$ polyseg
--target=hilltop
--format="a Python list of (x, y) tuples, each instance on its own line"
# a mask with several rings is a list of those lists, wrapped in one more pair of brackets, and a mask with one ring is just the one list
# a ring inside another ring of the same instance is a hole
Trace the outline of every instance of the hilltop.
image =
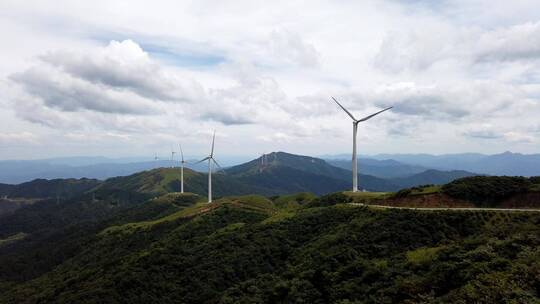
[[(228, 174), (247, 184), (261, 187), (265, 186), (276, 190), (277, 194), (282, 194), (306, 191), (321, 194), (329, 193), (351, 188), (351, 172), (347, 170), (333, 166), (324, 160), (308, 156), (296, 155), (283, 152), (273, 152), (259, 158), (243, 164), (225, 169)], [(375, 191), (390, 191), (398, 189), (398, 186), (387, 180), (367, 175), (359, 174), (359, 187)]]

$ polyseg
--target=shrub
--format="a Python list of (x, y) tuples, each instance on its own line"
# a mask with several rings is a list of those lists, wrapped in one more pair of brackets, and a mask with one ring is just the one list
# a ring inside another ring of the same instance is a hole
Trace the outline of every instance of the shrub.
[(315, 199), (309, 203), (308, 202), (308, 207), (317, 207), (332, 206), (338, 204), (348, 203), (352, 202), (352, 198), (346, 195), (341, 192), (337, 192), (337, 193), (328, 194)]
[(532, 184), (540, 184), (540, 176), (533, 176), (535, 177), (530, 177), (529, 179)]
[(515, 194), (527, 192), (531, 185), (531, 181), (529, 179), (522, 177), (496, 176), (475, 176), (471, 177), (467, 177), (455, 180), (454, 181), (443, 186), (443, 193), (455, 198), (467, 200), (481, 206), (493, 206), (502, 200)]
[(409, 189), (404, 189), (400, 190), (394, 194), (394, 197), (398, 198), (402, 198), (406, 197), (411, 193), (413, 189), (407, 188)]

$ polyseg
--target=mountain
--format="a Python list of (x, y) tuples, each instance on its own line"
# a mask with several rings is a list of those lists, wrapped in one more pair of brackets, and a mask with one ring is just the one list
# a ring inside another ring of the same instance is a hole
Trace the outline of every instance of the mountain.
[[(403, 177), (423, 172), (428, 169), (421, 166), (405, 164), (399, 162), (391, 159), (379, 160), (367, 158), (359, 158), (358, 162), (360, 170), (365, 174), (383, 178), (390, 178)], [(351, 170), (352, 165), (350, 160), (336, 159), (327, 159), (326, 161), (331, 165), (348, 170)]]
[[(462, 170), (481, 174), (498, 175), (514, 175), (533, 176), (540, 175), (540, 154), (528, 155), (506, 152), (501, 154), (489, 155), (474, 153), (440, 155), (418, 154), (383, 154), (360, 158), (359, 165), (362, 173), (370, 176), (390, 179), (420, 173), (429, 169), (435, 169), (443, 171)], [(20, 160), (0, 161), (0, 183), (16, 184), (37, 179), (75, 178), (106, 179), (111, 177), (131, 175), (135, 173), (160, 167), (171, 167), (171, 160), (146, 161), (142, 158), (125, 158), (113, 159), (102, 157), (67, 157), (38, 160)], [(289, 160), (283, 159), (281, 165), (315, 174), (339, 179), (342, 173), (321, 164), (325, 161), (319, 158), (307, 157), (303, 159), (294, 158)], [(344, 155), (327, 155), (325, 163), (343, 169), (350, 170), (350, 156)], [(226, 167), (245, 160), (245, 157), (224, 157), (224, 161), (220, 157), (219, 162)], [(190, 162), (187, 167), (200, 172), (206, 172), (208, 167), (203, 163), (195, 164), (195, 158), (189, 158)], [(266, 154), (267, 163), (273, 163), (274, 153)]]
[[(162, 195), (171, 192), (176, 192), (180, 191), (180, 168), (161, 168), (140, 172), (127, 176), (121, 176), (108, 179), (93, 190), (98, 198), (104, 195), (118, 191), (126, 191), (132, 193), (136, 193), (151, 197)], [(218, 197), (225, 195), (238, 195), (254, 193), (258, 193), (264, 195), (272, 195), (279, 191), (268, 187), (246, 184), (232, 176), (221, 174), (217, 172), (212, 175), (212, 187), (214, 196)], [(184, 186), (187, 191), (201, 195), (207, 195), (208, 175), (185, 168), (184, 171)]]
[(455, 169), (466, 164), (473, 163), (487, 156), (479, 153), (459, 153), (457, 154), (445, 154), (441, 155), (421, 154), (380, 154), (370, 157), (379, 160), (388, 159), (392, 159), (404, 163), (422, 166), (427, 168), (442, 169)]
[[(533, 212), (521, 213), (429, 211), (372, 208), (347, 205), (348, 197), (340, 193), (318, 198), (310, 198), (302, 195), (271, 199), (253, 195), (226, 197), (210, 205), (198, 203), (200, 197), (166, 195), (132, 207), (91, 225), (72, 225), (53, 235), (38, 237), (28, 229), (0, 237), (0, 303), (292, 303), (537, 303), (540, 299), (538, 285), (540, 214)], [(0, 220), (0, 232), (9, 225)]]
[[(333, 166), (324, 160), (307, 156), (296, 155), (282, 152), (274, 152), (259, 158), (240, 165), (227, 168), (224, 175), (220, 173), (214, 174), (213, 185), (215, 196), (255, 193), (263, 195), (276, 195), (300, 192), (311, 192), (317, 195), (350, 189), (351, 171)], [(14, 186), (8, 197), (51, 198), (59, 197), (65, 199), (85, 192), (95, 187), (94, 195), (96, 199), (115, 197), (119, 200), (130, 200), (138, 196), (138, 200), (171, 192), (179, 191), (179, 168), (163, 168), (145, 170), (129, 175), (110, 178), (103, 182), (93, 179), (58, 179), (50, 180), (40, 179)], [(439, 172), (432, 170), (405, 177), (385, 179), (363, 174), (359, 175), (360, 188), (375, 191), (394, 191), (400, 188), (423, 184), (439, 184), (447, 182), (458, 177), (473, 175), (466, 172)], [(207, 189), (207, 175), (185, 168), (185, 190), (205, 196)], [(379, 170), (386, 170), (389, 176), (393, 170), (404, 172), (420, 170), (422, 168), (402, 164), (392, 160), (376, 161), (363, 161)], [(133, 164), (120, 164), (116, 166), (129, 166), (134, 169)], [(115, 167), (111, 164), (107, 165), (103, 164), (104, 167)], [(86, 167), (77, 167), (81, 170)]]
[(438, 155), (418, 154), (383, 154), (372, 156), (374, 158), (379, 160), (384, 159), (392, 159), (406, 164), (422, 166), (424, 167), (443, 170), (465, 170), (482, 174), (497, 175), (520, 176), (536, 176), (540, 175), (540, 154), (525, 154), (505, 152), (500, 154), (486, 155), (474, 153)]
[(414, 186), (431, 184), (440, 185), (448, 183), (452, 181), (460, 178), (478, 175), (474, 173), (462, 170), (442, 171), (431, 169), (420, 173), (405, 177), (401, 177), (390, 179), (391, 182), (398, 185), (402, 188), (414, 187)]
[(15, 185), (8, 184), (4, 184), (0, 183), (0, 197), (8, 196), (11, 191), (12, 191), (15, 186)]
[[(283, 152), (273, 152), (259, 158), (240, 165), (231, 167), (225, 170), (227, 174), (236, 178), (243, 183), (260, 187), (266, 187), (278, 190), (277, 193), (311, 192), (317, 194), (322, 194), (339, 191), (351, 188), (351, 171), (333, 166), (321, 159), (307, 156), (296, 155)], [(375, 191), (390, 191), (395, 190), (399, 187), (386, 180), (368, 175), (359, 174), (359, 188)]]
[[(129, 175), (134, 173), (159, 167), (171, 167), (171, 161), (162, 161), (156, 162), (152, 161), (128, 163), (116, 163), (108, 162), (85, 165), (68, 165), (65, 163), (70, 163), (69, 160), (62, 159), (62, 161), (57, 161), (53, 159), (45, 161), (0, 161), (0, 182), (9, 183), (18, 183), (30, 181), (36, 179), (76, 178), (81, 178), (104, 179), (112, 177)], [(84, 158), (87, 162), (91, 162), (95, 158), (89, 159)], [(80, 160), (77, 163), (85, 164), (84, 160)], [(97, 157), (95, 160), (102, 159)]]
[(469, 165), (466, 169), (477, 172), (493, 175), (526, 176), (536, 176), (540, 175), (540, 154), (536, 154), (526, 155), (518, 153), (505, 152), (500, 154), (492, 155), (483, 158)]
[(0, 184), (0, 215), (12, 212), (27, 205), (30, 205), (40, 200), (49, 199), (64, 200), (78, 196), (94, 188), (102, 182), (94, 179), (55, 179), (51, 180), (37, 179), (30, 182), (26, 182), (18, 185), (12, 185)]
[[(38, 179), (73, 178), (83, 178), (104, 179), (112, 177), (129, 175), (140, 171), (149, 170), (161, 167), (171, 167), (173, 162), (168, 158), (161, 158), (157, 161), (148, 161), (149, 158), (138, 157), (126, 158), (84, 157), (64, 157), (36, 160), (8, 160), (0, 161), (0, 183), (16, 184), (33, 180)], [(219, 159), (222, 164), (227, 166), (233, 164), (246, 160), (246, 157), (229, 157), (225, 156)], [(185, 158), (190, 162), (185, 166), (198, 171), (206, 171), (207, 167), (203, 164), (195, 164), (198, 158)]]
[(48, 198), (54, 198), (58, 197), (63, 198), (70, 198), (81, 194), (99, 185), (101, 182), (95, 179), (74, 179), (55, 179), (51, 180), (41, 179), (37, 179), (30, 182), (27, 182), (12, 186), (6, 196), (10, 198), (39, 198), (43, 199)]

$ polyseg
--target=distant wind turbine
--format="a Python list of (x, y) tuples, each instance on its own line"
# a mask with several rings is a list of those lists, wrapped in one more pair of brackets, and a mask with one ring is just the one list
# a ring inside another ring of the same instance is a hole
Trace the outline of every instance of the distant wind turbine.
[(171, 168), (174, 168), (175, 167), (174, 162), (174, 156), (177, 152), (173, 150), (172, 144), (171, 146)]
[(360, 119), (357, 119), (344, 107), (333, 97), (332, 98), (336, 104), (340, 106), (353, 120), (353, 141), (352, 164), (353, 187), (352, 192), (358, 192), (358, 176), (357, 169), (358, 171), (357, 162), (357, 147), (356, 143), (357, 135), (358, 123), (366, 121), (379, 114), (394, 107), (389, 107)]
[(264, 170), (266, 158), (266, 154), (264, 152), (262, 155), (261, 153), (261, 157), (260, 170), (258, 171), (262, 172)]
[(157, 168), (158, 161), (159, 159), (157, 155), (157, 153), (155, 153), (154, 160), (154, 167)]
[(184, 160), (183, 150), (181, 144), (179, 144), (180, 151), (181, 155), (181, 162), (180, 160), (181, 166), (181, 193), (184, 193), (184, 164), (185, 164), (188, 162)]
[(208, 203), (212, 203), (212, 174), (213, 164), (215, 164), (219, 169), (223, 171), (221, 167), (214, 158), (214, 152), (215, 136), (215, 132), (214, 130), (212, 142), (211, 151), (210, 155), (203, 159), (197, 162), (198, 163), (205, 162), (203, 161), (208, 161)]

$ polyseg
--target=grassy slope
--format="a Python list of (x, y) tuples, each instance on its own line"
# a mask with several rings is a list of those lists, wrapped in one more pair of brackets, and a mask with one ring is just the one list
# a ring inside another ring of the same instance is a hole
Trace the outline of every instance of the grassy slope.
[(81, 252), (55, 269), (33, 280), (12, 286), (0, 295), (0, 302), (13, 303), (53, 302), (58, 303), (95, 303), (101, 301), (139, 303), (159, 302), (210, 303), (274, 303), (278, 302), (331, 303), (362, 303), (431, 302), (436, 300), (445, 303), (468, 302), (493, 303), (513, 300), (517, 303), (539, 302), (540, 282), (540, 216), (535, 214), (504, 214), (493, 212), (424, 212), (404, 210), (377, 210), (340, 205), (327, 207), (305, 208), (310, 195), (302, 194), (270, 200), (257, 196), (223, 198), (213, 205), (199, 204), (171, 213), (163, 217), (139, 222), (112, 226), (97, 233)]
[(58, 197), (65, 198), (73, 197), (81, 194), (95, 187), (101, 183), (101, 181), (94, 179), (88, 179), (84, 178), (80, 179), (75, 179), (72, 178), (68, 179), (53, 179), (49, 180), (43, 179), (38, 179), (16, 185), (11, 189), (8, 195), (11, 198), (54, 198)]
[[(152, 196), (156, 196), (171, 192), (176, 192), (180, 191), (180, 168), (161, 168), (153, 170), (143, 171), (129, 176), (121, 177), (117, 177), (109, 179), (95, 189), (96, 193), (108, 193), (120, 189), (124, 191), (128, 190), (139, 193), (144, 193)], [(213, 193), (215, 197), (227, 195), (238, 195), (251, 193), (272, 194), (273, 192), (267, 188), (247, 185), (242, 183), (233, 177), (221, 174), (213, 174)], [(207, 194), (207, 175), (188, 169), (184, 169), (184, 186), (186, 191), (203, 195)]]

